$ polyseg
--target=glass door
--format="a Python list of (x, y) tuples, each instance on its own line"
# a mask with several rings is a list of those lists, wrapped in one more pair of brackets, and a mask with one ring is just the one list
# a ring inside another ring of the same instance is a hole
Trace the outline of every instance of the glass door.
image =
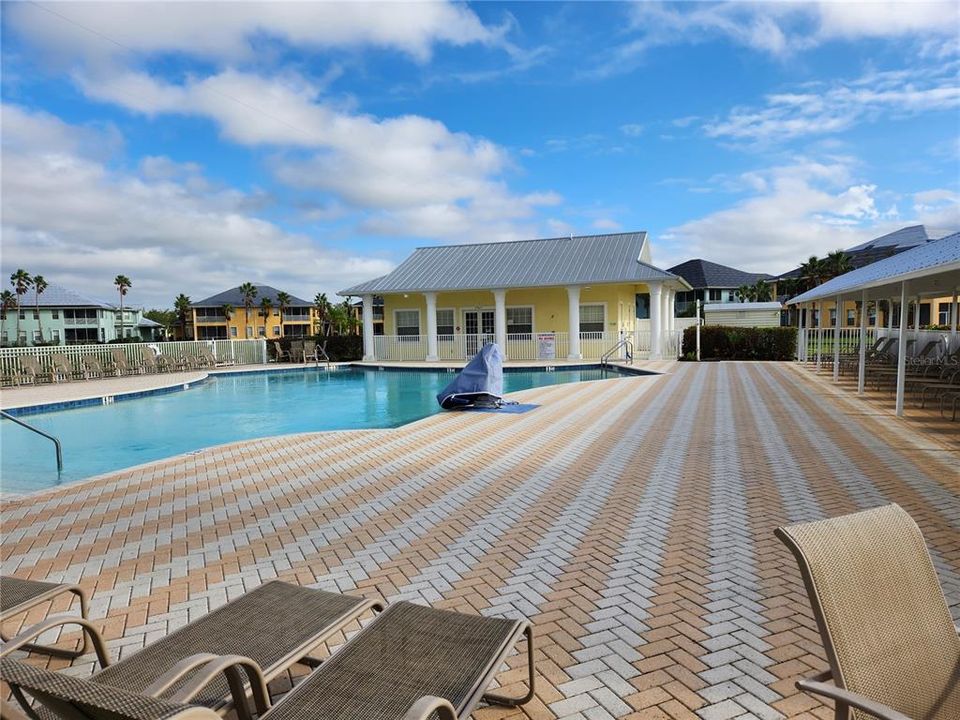
[(464, 314), (464, 327), (466, 354), (468, 358), (473, 357), (485, 343), (494, 341), (495, 314), (493, 310), (466, 310)]

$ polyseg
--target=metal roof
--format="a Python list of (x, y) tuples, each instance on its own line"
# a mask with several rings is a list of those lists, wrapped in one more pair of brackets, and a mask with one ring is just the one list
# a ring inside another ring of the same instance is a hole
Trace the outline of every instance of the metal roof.
[[(237, 307), (244, 307), (244, 298), (238, 286), (194, 303), (191, 307), (220, 307), (226, 303)], [(277, 295), (281, 291), (270, 286), (255, 284), (257, 293), (254, 299), (254, 304), (259, 305), (263, 298), (269, 299), (274, 306), (278, 306)], [(291, 295), (288, 307), (312, 307), (313, 303)]]
[[(55, 284), (49, 284), (47, 288), (39, 297), (39, 306), (46, 308), (79, 307), (91, 307), (107, 309), (117, 309), (117, 304), (97, 299)], [(31, 287), (26, 294), (21, 297), (21, 305), (26, 308), (36, 306), (34, 291)], [(134, 309), (133, 307), (125, 304), (125, 309)]]
[(782, 309), (780, 302), (770, 301), (768, 302), (742, 302), (710, 303), (704, 304), (704, 311), (747, 311), (751, 310), (756, 311), (778, 311)]
[(917, 285), (911, 288), (911, 293), (921, 292), (948, 292), (960, 282), (960, 232), (937, 240), (926, 242), (913, 248), (834, 278), (790, 300), (787, 304), (793, 304), (835, 297), (842, 294), (894, 285), (906, 280), (917, 281)]
[(695, 289), (719, 288), (723, 289), (736, 288), (742, 285), (748, 284), (752, 285), (761, 280), (772, 280), (773, 276), (763, 273), (750, 273), (702, 259), (692, 259), (670, 268), (668, 272), (681, 276)]
[(635, 232), (491, 243), (420, 247), (388, 275), (339, 291), (340, 296), (408, 292), (477, 290), (656, 281), (673, 282), (683, 287), (688, 285), (681, 278), (640, 260), (647, 237), (646, 232)]

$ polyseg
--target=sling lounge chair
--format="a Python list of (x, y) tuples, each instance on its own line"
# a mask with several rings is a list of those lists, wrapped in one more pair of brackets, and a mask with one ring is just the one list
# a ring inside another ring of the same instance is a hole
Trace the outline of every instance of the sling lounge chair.
[[(243, 698), (245, 692), (234, 676), (235, 663), (256, 669), (257, 679), (265, 684), (297, 663), (318, 664), (309, 656), (329, 638), (368, 611), (382, 607), (379, 602), (273, 581), (262, 585), (149, 645), (137, 653), (111, 664), (103, 641), (93, 624), (76, 618), (51, 618), (25, 631), (2, 646), (0, 657), (4, 658), (50, 628), (69, 623), (79, 624), (90, 638), (102, 667), (87, 682), (93, 695), (108, 695), (120, 688), (146, 701), (168, 689), (182, 688), (186, 679), (204, 678), (183, 701), (226, 714), (237, 697)], [(243, 718), (244, 703), (237, 710)], [(1, 678), (8, 680), (5, 669)], [(252, 682), (255, 693), (259, 684)], [(231, 660), (224, 665), (223, 657)]]
[(217, 359), (209, 347), (205, 346), (199, 346), (199, 355), (206, 364), (207, 367), (221, 367), (235, 364), (232, 360)]
[(63, 353), (53, 353), (51, 356), (52, 372), (54, 380), (58, 383), (62, 379), (67, 382), (71, 381), (75, 375), (75, 371), (69, 359)]
[(28, 378), (30, 383), (36, 384), (43, 377), (52, 378), (51, 372), (44, 370), (37, 358), (30, 356), (22, 356), (19, 358), (20, 370), (19, 376), (21, 380)]
[(275, 359), (278, 363), (283, 361), (285, 359), (290, 360), (290, 354), (283, 349), (281, 344), (278, 340), (273, 342), (275, 353)]
[[(527, 622), (467, 615), (400, 602), (393, 605), (346, 644), (271, 709), (264, 682), (266, 678), (248, 657), (199, 655), (191, 659), (194, 668), (201, 668), (198, 678), (161, 699), (157, 696), (180, 679), (176, 668), (140, 694), (95, 683), (64, 676), (0, 657), (0, 677), (11, 686), (18, 701), (27, 693), (61, 717), (70, 717), (70, 711), (79, 710), (84, 717), (120, 720), (218, 720), (208, 709), (196, 707), (197, 685), (225, 669), (231, 672), (234, 704), (241, 720), (251, 717), (242, 686), (244, 673), (250, 684), (259, 720), (464, 720), (481, 700), (513, 707), (527, 702), (533, 697), (532, 635)], [(529, 692), (518, 699), (485, 693), (505, 658), (523, 634), (528, 637)]]
[[(69, 583), (57, 583), (29, 580), (2, 575), (0, 579), (0, 623), (5, 622), (11, 618), (26, 612), (39, 605), (55, 599), (65, 594), (73, 594), (79, 601), (81, 618), (87, 618), (87, 598), (85, 592), (77, 585)], [(84, 634), (81, 647), (76, 651), (30, 644), (24, 647), (30, 650), (56, 656), (71, 658), (79, 657), (87, 652), (87, 638)], [(0, 632), (0, 639), (6, 641), (7, 637)]]
[(138, 374), (141, 370), (140, 366), (131, 364), (122, 348), (111, 348), (111, 355), (113, 362), (113, 366), (118, 375), (125, 375)]
[(317, 345), (315, 341), (308, 341), (303, 342), (303, 363), (312, 362), (317, 362)]
[(104, 377), (104, 370), (100, 360), (95, 356), (90, 354), (82, 356), (81, 360), (83, 369), (83, 376), (85, 379), (100, 378)]
[(302, 341), (291, 341), (289, 355), (291, 362), (302, 362), (304, 349)]
[(836, 701), (836, 720), (879, 718), (883, 720), (955, 720), (960, 717), (960, 642), (933, 565), (919, 528), (909, 515), (895, 504), (835, 518), (777, 528), (776, 535), (795, 554), (831, 669), (796, 685), (800, 690)]

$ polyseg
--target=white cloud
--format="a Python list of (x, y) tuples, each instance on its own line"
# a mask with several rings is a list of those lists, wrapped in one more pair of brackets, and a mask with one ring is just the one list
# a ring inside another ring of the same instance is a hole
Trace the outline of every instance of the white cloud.
[(914, 204), (913, 208), (916, 215), (923, 223), (940, 232), (955, 231), (960, 229), (960, 193), (954, 190), (939, 188), (915, 193), (913, 197)]
[(644, 125), (633, 123), (620, 125), (620, 129), (623, 134), (628, 137), (638, 137), (644, 132)]
[(871, 73), (851, 81), (835, 82), (830, 85), (767, 95), (764, 107), (736, 107), (726, 117), (706, 122), (703, 126), (707, 136), (749, 142), (778, 142), (802, 136), (839, 132), (881, 116), (904, 117), (924, 112), (951, 110), (960, 107), (960, 88), (956, 83), (955, 72), (949, 66), (925, 71), (902, 70)]
[(951, 47), (956, 51), (956, 29), (960, 20), (960, 5), (950, 0), (943, 2), (844, 2), (829, 0), (822, 2), (744, 2), (684, 3), (636, 2), (629, 7), (631, 37), (616, 48), (590, 73), (603, 76), (628, 71), (651, 49), (666, 45), (702, 43), (720, 38), (775, 57), (783, 57), (819, 46), (828, 41), (867, 38), (909, 38), (918, 40), (928, 54), (942, 56)]
[(836, 158), (822, 162), (801, 158), (792, 164), (770, 168), (742, 178), (742, 186), (755, 188), (749, 197), (732, 206), (670, 229), (659, 238), (660, 256), (668, 255), (673, 263), (692, 257), (701, 257), (750, 271), (777, 273), (790, 269), (811, 254), (823, 254), (837, 249), (849, 247), (902, 226), (906, 222), (882, 215), (875, 206), (879, 190), (874, 184), (852, 182), (852, 160)]
[(368, 45), (399, 50), (419, 61), (428, 60), (434, 43), (461, 45), (472, 43), (499, 44), (507, 27), (487, 28), (467, 6), (448, 2), (384, 2), (373, 7), (365, 2), (204, 2), (75, 2), (67, 3), (11, 3), (3, 12), (10, 25), (50, 55), (67, 61), (77, 55), (92, 63), (104, 63), (119, 56), (182, 53), (230, 64), (262, 57), (264, 47), (270, 39), (303, 49), (348, 48)]
[[(2, 196), (4, 272), (20, 266), (42, 273), (52, 281), (96, 295), (109, 295), (112, 277), (120, 271), (134, 279), (133, 302), (169, 305), (177, 291), (191, 293), (196, 299), (246, 280), (266, 281), (308, 298), (318, 291), (333, 291), (390, 270), (390, 262), (323, 247), (307, 236), (291, 233), (246, 211), (251, 195), (231, 188), (222, 188), (204, 179), (197, 165), (175, 163), (166, 158), (146, 158), (136, 172), (118, 172), (85, 153), (73, 138), (91, 132), (83, 128), (74, 128), (51, 116), (3, 105), (4, 161)], [(60, 137), (60, 145), (47, 145), (49, 137)]]
[(592, 226), (595, 229), (610, 232), (615, 232), (622, 229), (622, 225), (615, 220), (605, 217), (601, 217), (593, 221)]

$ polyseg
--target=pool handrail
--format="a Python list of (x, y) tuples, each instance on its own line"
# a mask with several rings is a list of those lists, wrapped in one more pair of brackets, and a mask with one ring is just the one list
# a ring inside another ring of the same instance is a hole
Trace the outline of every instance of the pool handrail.
[(60, 440), (54, 436), (47, 433), (31, 425), (4, 411), (0, 410), (0, 417), (11, 420), (15, 423), (23, 427), (52, 441), (55, 445), (56, 457), (58, 473), (62, 473), (63, 469), (62, 448)]

